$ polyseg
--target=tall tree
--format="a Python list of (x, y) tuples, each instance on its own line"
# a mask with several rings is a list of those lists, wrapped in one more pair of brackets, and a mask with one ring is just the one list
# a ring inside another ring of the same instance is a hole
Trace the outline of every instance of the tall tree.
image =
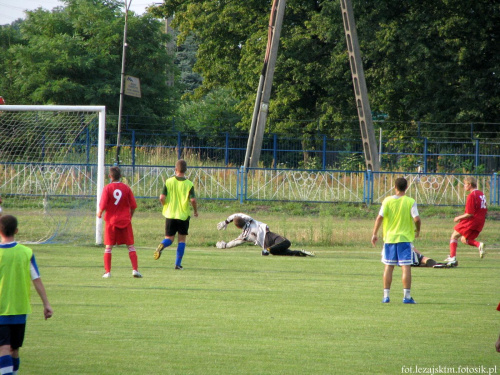
[(379, 109), (397, 120), (417, 120), (435, 122), (475, 122), (479, 121), (498, 122), (500, 118), (500, 78), (498, 74), (500, 67), (500, 5), (498, 1), (480, 0), (476, 1), (456, 0), (424, 0), (416, 2), (406, 0), (400, 1), (380, 1), (357, 8), (357, 16), (363, 20), (359, 29), (368, 66), (367, 73), (372, 86), (371, 95)]
[(177, 47), (174, 63), (180, 72), (179, 85), (184, 98), (188, 99), (202, 83), (202, 76), (192, 70), (196, 62), (196, 53), (198, 49), (198, 45), (195, 41), (193, 35), (191, 35), (186, 38), (182, 44)]
[[(118, 113), (124, 17), (122, 3), (116, 0), (65, 0), (65, 7), (58, 7), (51, 11), (39, 9), (27, 12), (28, 18), (20, 24), (21, 43), (11, 44), (5, 53), (1, 55), (0, 89), (10, 104), (82, 104), (105, 105), (110, 113)], [(173, 69), (172, 58), (168, 55), (165, 46), (168, 37), (163, 31), (163, 24), (149, 15), (139, 16), (129, 13), (129, 18), (127, 42), (126, 74), (139, 77), (141, 81), (142, 98), (125, 97), (123, 113), (146, 116), (163, 116), (173, 112), (177, 98), (175, 89), (167, 86), (167, 73)]]
[[(326, 67), (330, 62), (331, 51), (337, 48), (341, 54), (345, 51), (345, 42), (343, 38), (332, 38), (331, 21), (327, 26), (323, 24), (324, 19), (333, 16), (337, 21), (335, 28), (340, 36), (342, 30), (339, 6), (328, 3), (323, 6), (316, 2), (288, 1), (274, 82), (269, 120), (273, 125), (272, 130), (299, 134), (316, 131), (325, 124), (331, 125), (331, 120), (357, 113), (353, 104), (351, 108), (337, 106), (338, 111), (325, 111), (325, 106), (344, 103), (352, 92), (349, 74), (345, 74), (342, 83)], [(173, 26), (180, 30), (179, 41), (193, 33), (199, 43), (195, 68), (203, 77), (203, 85), (196, 91), (199, 97), (218, 87), (229, 87), (240, 99), (239, 110), (243, 118), (240, 126), (246, 130), (249, 124), (255, 100), (255, 96), (266, 47), (271, 0), (255, 0), (243, 2), (223, 1), (183, 1), (167, 0), (155, 12), (166, 16), (175, 14)], [(341, 64), (348, 68), (348, 62), (346, 57)], [(344, 90), (334, 91), (340, 85)], [(329, 130), (325, 125), (321, 130)]]
[(0, 66), (1, 70), (0, 79), (0, 96), (3, 96), (6, 101), (6, 104), (11, 104), (9, 95), (7, 90), (8, 86), (2, 85), (2, 77), (12, 74), (12, 58), (8, 51), (12, 46), (17, 45), (23, 42), (20, 30), (19, 30), (21, 21), (17, 20), (10, 25), (6, 25), (0, 26)]
[[(419, 120), (433, 122), (482, 121), (498, 122), (500, 118), (499, 46), (500, 2), (485, 0), (425, 0), (417, 2), (409, 0), (384, 0), (373, 2), (354, 0), (354, 7), (372, 109), (386, 114), (388, 119), (395, 121)], [(356, 111), (339, 2), (335, 0), (288, 0), (274, 79), (269, 118), (273, 130), (297, 134), (308, 134), (318, 131), (333, 135), (356, 135), (353, 126), (339, 125), (338, 121), (356, 119)], [(238, 106), (243, 119), (239, 126), (246, 129), (250, 123), (258, 80), (264, 57), (271, 0), (228, 1), (194, 0), (164, 0), (163, 4), (155, 8), (156, 15), (175, 16), (174, 25), (180, 32), (180, 40), (193, 32), (199, 44), (195, 68), (203, 77), (203, 85), (196, 91), (200, 97), (215, 88), (229, 87), (238, 95), (240, 102)]]

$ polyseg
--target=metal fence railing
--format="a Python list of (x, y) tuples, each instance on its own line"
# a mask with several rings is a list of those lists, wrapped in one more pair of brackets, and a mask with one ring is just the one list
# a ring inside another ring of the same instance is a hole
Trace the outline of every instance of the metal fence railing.
[[(416, 171), (439, 173), (492, 173), (500, 169), (500, 140), (488, 139), (436, 140), (423, 137), (418, 137), (410, 140), (400, 139), (383, 139), (379, 143), (381, 169), (387, 171)], [(168, 135), (132, 131), (123, 133), (120, 163), (134, 165), (163, 165), (167, 158), (184, 158), (198, 161), (200, 165), (235, 166), (243, 165), (246, 151), (248, 135), (227, 133), (212, 135), (189, 134), (180, 132)], [(260, 167), (278, 169), (295, 168), (311, 170), (365, 170), (365, 165), (361, 139), (330, 138), (325, 135), (304, 138), (290, 137), (274, 134), (264, 136), (260, 161)], [(114, 145), (110, 142), (106, 148), (112, 149)], [(114, 139), (115, 134), (109, 133), (109, 138)], [(110, 159), (114, 156), (114, 152), (109, 152)]]
[[(257, 168), (229, 167), (189, 167), (186, 176), (194, 182), (197, 197), (203, 199), (244, 201), (289, 201), (312, 202), (381, 203), (386, 196), (394, 194), (394, 183), (396, 178), (403, 176), (409, 180), (408, 195), (414, 198), (421, 205), (431, 205), (450, 206), (465, 204), (466, 193), (463, 187), (464, 174), (388, 172)], [(96, 196), (97, 167), (93, 165), (70, 164), (12, 163), (1, 162), (0, 167), (0, 189), (3, 197), (17, 197), (22, 196), (39, 197), (41, 201), (50, 197), (89, 197)], [(141, 166), (121, 165), (125, 183), (130, 185), (136, 197), (157, 199), (161, 193), (166, 179), (174, 175), (174, 166)], [(497, 173), (491, 174), (475, 174), (479, 187), (485, 194), (490, 205), (500, 205), (500, 181)]]
[[(380, 139), (378, 144), (381, 170), (399, 172), (403, 171), (431, 173), (494, 173), (500, 169), (500, 140), (492, 139), (467, 139), (457, 140), (435, 139), (419, 136), (412, 138), (390, 138)], [(122, 132), (119, 157), (119, 165), (144, 166), (163, 166), (181, 158), (187, 159), (191, 165), (227, 167), (244, 165), (248, 135), (227, 133), (201, 134), (179, 132), (171, 133), (160, 133), (129, 130)], [(364, 161), (363, 148), (361, 139), (339, 138), (331, 138), (321, 134), (296, 137), (274, 134), (264, 135), (259, 167), (277, 169), (338, 170), (363, 171), (366, 167)], [(52, 131), (51, 136), (55, 143), (54, 150), (64, 150), (64, 152), (48, 152), (48, 142), (45, 135), (41, 134), (42, 141), (29, 145), (30, 159), (23, 159), (17, 150), (5, 156), (3, 161), (52, 163), (96, 164), (97, 160), (97, 128), (88, 126), (74, 138), (67, 137), (64, 132)], [(116, 133), (108, 132), (106, 143), (106, 163), (116, 163)]]

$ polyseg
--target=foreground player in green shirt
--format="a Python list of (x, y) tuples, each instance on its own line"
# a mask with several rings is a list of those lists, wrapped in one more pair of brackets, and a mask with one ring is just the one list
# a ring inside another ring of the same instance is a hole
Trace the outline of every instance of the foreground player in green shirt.
[(403, 303), (408, 304), (416, 304), (410, 294), (411, 284), (411, 266), (413, 262), (413, 252), (412, 243), (415, 238), (419, 236), (421, 223), (416, 203), (414, 199), (406, 196), (406, 192), (408, 185), (406, 178), (397, 178), (395, 182), (396, 195), (385, 198), (375, 222), (371, 242), (374, 247), (378, 239), (378, 230), (383, 223), (383, 233), (384, 247), (382, 253), (382, 261), (385, 265), (383, 278), (384, 292), (383, 303), (389, 303), (391, 299), (389, 295), (394, 267), (398, 264), (402, 269), (402, 280), (404, 291)]
[(0, 216), (0, 235), (1, 239), (0, 248), (0, 375), (16, 375), (20, 365), (19, 350), (23, 343), (25, 333), (27, 314), (31, 313), (30, 298), (31, 281), (32, 282), (43, 303), (45, 320), (53, 316), (53, 311), (47, 297), (38, 269), (32, 249), (17, 243), (14, 238), (18, 231), (16, 217), (9, 215)]

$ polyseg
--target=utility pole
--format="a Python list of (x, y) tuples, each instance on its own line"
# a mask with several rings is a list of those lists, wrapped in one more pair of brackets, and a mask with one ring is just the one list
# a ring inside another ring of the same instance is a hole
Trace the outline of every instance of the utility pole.
[(280, 36), (286, 4), (286, 0), (273, 0), (269, 25), (268, 42), (264, 64), (259, 83), (249, 137), (247, 147), (244, 165), (245, 168), (252, 167), (257, 167), (261, 152), (263, 139), (267, 117), (275, 67), (277, 58)]
[(119, 111), (118, 119), (117, 136), (116, 153), (115, 166), (120, 164), (119, 154), (120, 155), (121, 129), (122, 112), (123, 106), (124, 92), (125, 70), (126, 63), (127, 31), (128, 17), (128, 13), (132, 0), (129, 0), (128, 5), (126, 0), (124, 0), (125, 6), (125, 19), (123, 41), (122, 57), (121, 78), (120, 90)]
[[(173, 30), (170, 26), (173, 20), (172, 16), (166, 19), (165, 20), (165, 34), (172, 36), (169, 42), (168, 41), (166, 46), (169, 56), (170, 54), (173, 58), (175, 54), (176, 46), (176, 45), (173, 34)], [(167, 80), (167, 86), (171, 87), (174, 86), (174, 75), (173, 71), (172, 71), (168, 73)]]
[(349, 58), (359, 121), (360, 125), (366, 166), (368, 170), (380, 172), (380, 164), (372, 117), (363, 67), (353, 11), (351, 0), (340, 0)]

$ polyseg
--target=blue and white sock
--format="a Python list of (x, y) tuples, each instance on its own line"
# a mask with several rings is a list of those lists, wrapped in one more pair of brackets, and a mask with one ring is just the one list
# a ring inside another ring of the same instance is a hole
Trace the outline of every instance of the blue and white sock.
[(177, 249), (176, 266), (181, 266), (182, 259), (185, 251), (185, 246), (186, 244), (182, 242), (179, 242), (178, 245)]
[(12, 375), (13, 373), (13, 360), (11, 356), (10, 355), (0, 356), (0, 374), (3, 375)]
[(13, 375), (17, 375), (20, 365), (20, 360), (19, 356), (18, 358), (13, 357), (12, 359), (13, 361)]

